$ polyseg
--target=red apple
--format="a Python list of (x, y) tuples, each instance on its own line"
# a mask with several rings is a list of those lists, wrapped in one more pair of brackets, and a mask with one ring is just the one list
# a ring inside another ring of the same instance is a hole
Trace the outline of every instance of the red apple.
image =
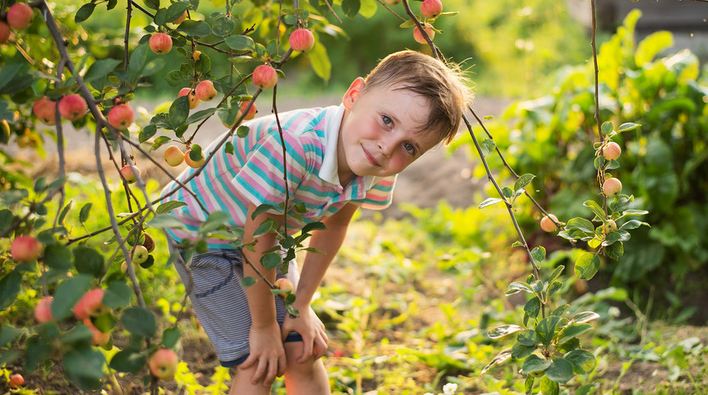
[(217, 91), (214, 87), (213, 82), (209, 80), (202, 80), (196, 85), (195, 92), (196, 96), (199, 100), (206, 101), (213, 99), (217, 95)]
[(622, 151), (620, 145), (614, 142), (610, 142), (604, 146), (602, 150), (603, 157), (607, 160), (613, 160), (618, 159)]
[(43, 97), (35, 101), (33, 105), (33, 111), (34, 115), (38, 117), (42, 122), (48, 125), (55, 125), (56, 121), (56, 102), (51, 100), (47, 96), (43, 96)]
[(178, 358), (177, 354), (172, 350), (163, 348), (156, 351), (149, 359), (148, 364), (151, 374), (158, 379), (166, 380), (170, 380), (173, 378), (177, 368)]
[(178, 94), (178, 97), (187, 96), (188, 94), (189, 106), (190, 109), (194, 109), (200, 102), (199, 98), (196, 95), (196, 91), (188, 87), (185, 87), (180, 90)]
[(134, 119), (134, 112), (132, 108), (127, 104), (120, 104), (113, 107), (109, 112), (107, 118), (110, 125), (115, 128), (121, 130), (126, 128), (133, 123)]
[(163, 156), (165, 161), (171, 166), (179, 166), (183, 162), (184, 158), (184, 154), (179, 147), (174, 145), (170, 145), (164, 152)]
[(190, 155), (191, 149), (185, 152), (184, 156), (184, 160), (187, 165), (193, 168), (199, 168), (204, 164), (206, 160), (202, 154), (201, 158), (197, 161), (195, 161), (190, 158)]
[(616, 178), (609, 178), (604, 181), (602, 188), (602, 192), (607, 196), (613, 196), (621, 192), (622, 188), (622, 184), (620, 180)]
[(93, 324), (89, 318), (83, 319), (83, 323), (90, 331), (92, 335), (92, 344), (98, 346), (102, 346), (108, 343), (110, 339), (110, 333), (106, 333), (101, 331)]
[(149, 46), (152, 51), (157, 54), (165, 54), (170, 52), (173, 44), (170, 35), (165, 33), (160, 32), (152, 35), (149, 40)]
[(5, 22), (1, 21), (0, 22), (0, 44), (6, 43), (9, 39), (10, 35), (11, 32), (9, 27)]
[(292, 282), (289, 279), (285, 278), (281, 278), (276, 280), (274, 284), (279, 290), (284, 291), (291, 292), (294, 290), (294, 286)]
[[(254, 102), (244, 117), (244, 120), (250, 120), (254, 118), (257, 112), (256, 106)], [(241, 103), (240, 108), (240, 113), (243, 113), (248, 107), (251, 102), (250, 101), (246, 101)]]
[(126, 164), (120, 169), (120, 173), (125, 180), (129, 183), (133, 183), (137, 181), (137, 178), (142, 174), (139, 168), (133, 165)]
[(35, 319), (40, 323), (44, 323), (49, 322), (53, 319), (51, 309), (51, 305), (53, 300), (53, 296), (46, 296), (40, 300), (36, 306), (34, 312)]
[[(418, 26), (415, 26), (413, 32), (413, 36), (415, 41), (421, 44), (427, 44), (427, 42), (422, 34), (418, 28)], [(434, 29), (431, 27), (433, 26), (428, 23), (422, 23), (425, 32), (429, 37), (431, 41), (434, 39), (435, 33)]]
[(102, 305), (102, 301), (104, 294), (104, 290), (101, 288), (94, 288), (94, 289), (87, 291), (74, 306), (72, 310), (76, 318), (82, 320), (88, 318), (99, 310)]
[(33, 261), (40, 257), (42, 252), (42, 244), (34, 237), (25, 235), (16, 237), (13, 241), (10, 250), (12, 259), (18, 262), (28, 262)]
[(12, 374), (9, 378), (9, 384), (10, 388), (16, 389), (23, 386), (25, 383), (24, 377), (20, 374), (18, 373), (14, 373), (16, 374)]
[(314, 36), (311, 31), (305, 28), (298, 28), (291, 33), (289, 37), (289, 42), (292, 49), (296, 51), (306, 51), (311, 49), (314, 45)]
[(85, 115), (88, 110), (88, 107), (86, 102), (82, 96), (78, 94), (71, 94), (66, 96), (62, 97), (59, 103), (59, 111), (62, 116), (67, 119), (71, 121), (77, 120), (81, 118)]
[(442, 12), (443, 6), (441, 0), (424, 0), (421, 4), (421, 14), (426, 18), (432, 18), (438, 15)]
[(30, 24), (33, 16), (33, 11), (31, 7), (24, 3), (14, 3), (7, 11), (7, 21), (10, 26), (15, 29), (20, 30), (27, 28)]
[(552, 214), (548, 214), (548, 216), (544, 216), (541, 220), (540, 222), (540, 226), (543, 231), (551, 233), (556, 231), (557, 227), (554, 222), (554, 220), (557, 224), (558, 220), (556, 216)]
[(271, 88), (277, 84), (278, 78), (276, 70), (272, 67), (265, 64), (263, 64), (256, 67), (253, 72), (252, 76), (253, 84), (261, 88), (266, 89)]

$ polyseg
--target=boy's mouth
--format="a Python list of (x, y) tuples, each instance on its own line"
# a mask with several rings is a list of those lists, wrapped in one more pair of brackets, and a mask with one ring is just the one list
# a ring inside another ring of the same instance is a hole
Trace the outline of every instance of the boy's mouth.
[(361, 147), (367, 159), (370, 163), (371, 164), (376, 167), (381, 167), (381, 166), (377, 160), (365, 149), (363, 145)]

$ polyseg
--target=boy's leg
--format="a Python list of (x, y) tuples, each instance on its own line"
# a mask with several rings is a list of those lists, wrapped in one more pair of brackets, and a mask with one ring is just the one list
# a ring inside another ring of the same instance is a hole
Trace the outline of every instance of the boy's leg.
[(251, 384), (251, 378), (258, 365), (254, 365), (247, 369), (234, 368), (231, 373), (234, 377), (231, 384), (229, 395), (269, 395), (272, 387), (261, 384)]
[(329, 395), (330, 391), (327, 373), (321, 358), (316, 360), (309, 359), (302, 363), (298, 363), (297, 360), (303, 351), (303, 342), (287, 342), (284, 344), (286, 355), (287, 364), (285, 372), (285, 381), (286, 391), (288, 395)]

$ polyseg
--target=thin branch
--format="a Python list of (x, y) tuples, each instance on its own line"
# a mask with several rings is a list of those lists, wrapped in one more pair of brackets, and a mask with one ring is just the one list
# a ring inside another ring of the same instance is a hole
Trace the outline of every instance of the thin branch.
[(287, 217), (289, 201), (290, 196), (287, 175), (287, 156), (283, 130), (281, 125), (277, 108), (276, 100), (277, 96), (277, 83), (273, 88), (272, 109), (273, 113), (274, 113), (280, 139), (283, 158), (283, 178), (285, 189), (285, 198), (283, 216), (283, 220), (284, 234), (287, 235)]

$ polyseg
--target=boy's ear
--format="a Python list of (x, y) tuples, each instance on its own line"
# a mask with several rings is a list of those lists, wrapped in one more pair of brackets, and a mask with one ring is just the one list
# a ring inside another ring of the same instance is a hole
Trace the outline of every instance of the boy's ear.
[(344, 94), (342, 102), (346, 110), (351, 110), (354, 103), (360, 96), (366, 84), (362, 77), (357, 77), (350, 85), (350, 86)]

